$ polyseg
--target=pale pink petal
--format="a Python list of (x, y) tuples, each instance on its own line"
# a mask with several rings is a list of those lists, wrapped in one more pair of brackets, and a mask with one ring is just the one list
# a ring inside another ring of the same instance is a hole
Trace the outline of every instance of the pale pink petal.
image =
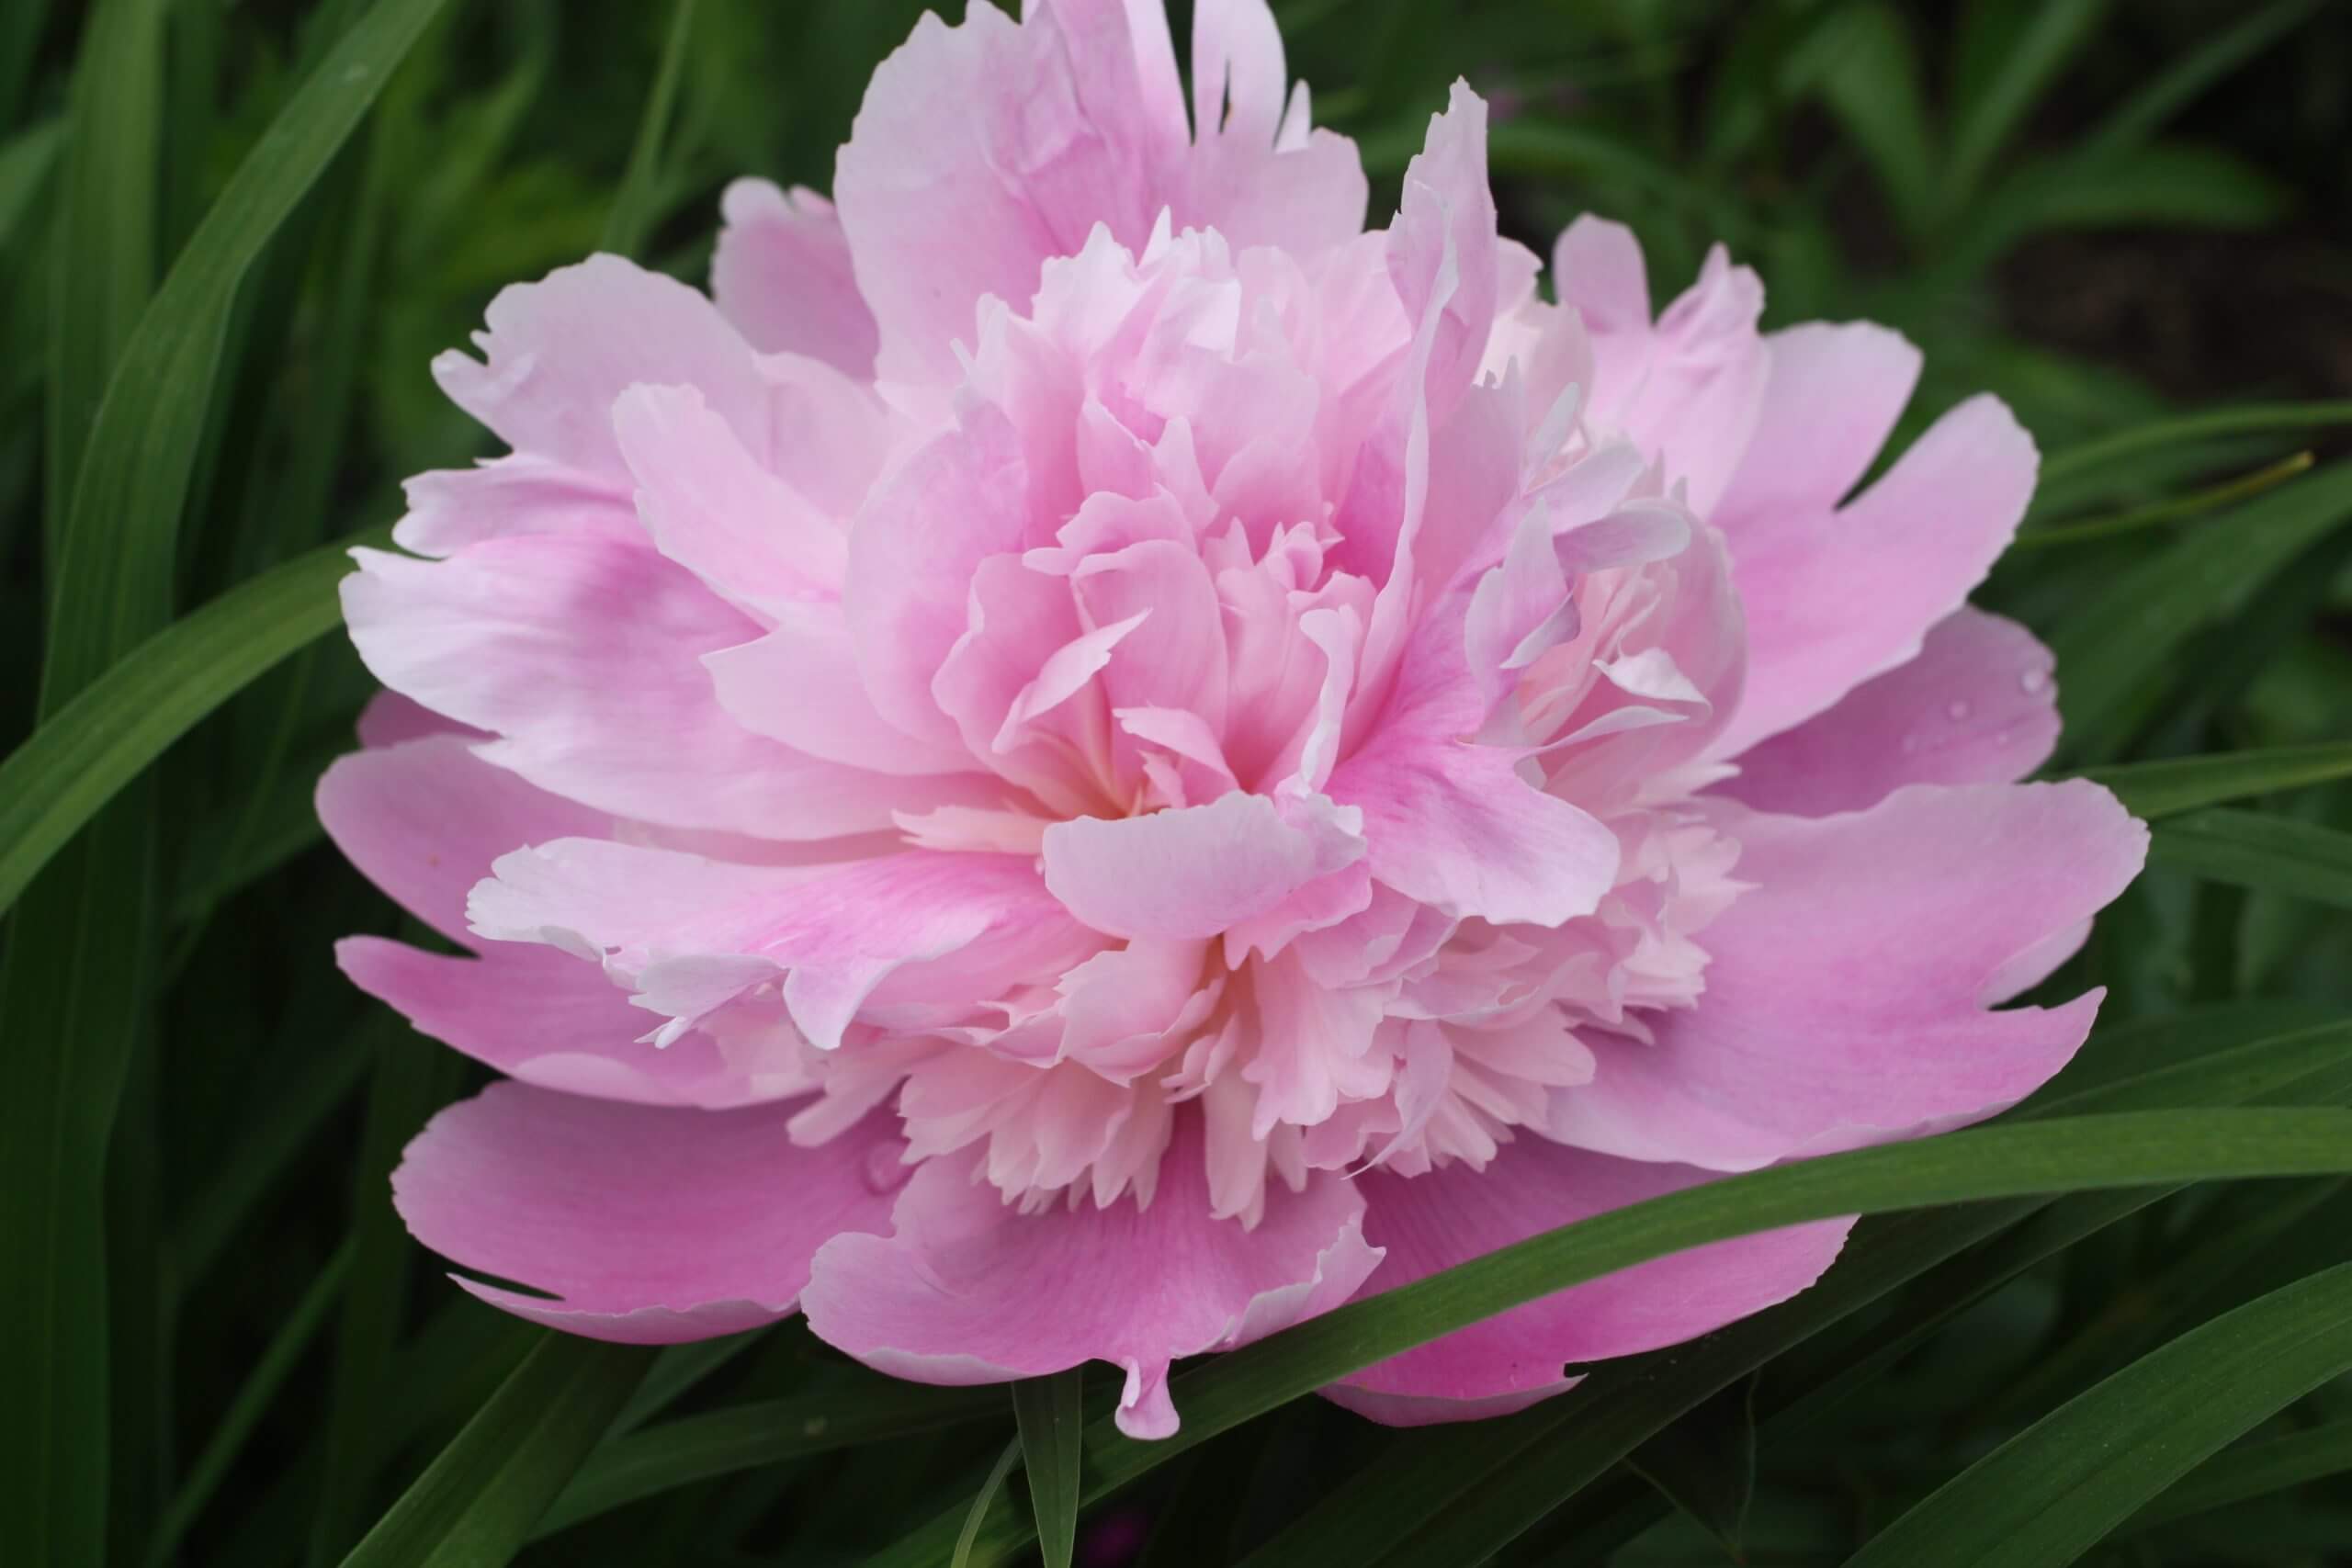
[[(1814, 1282), (1836, 1258), (1852, 1222), (1840, 1220), (1764, 1233), (1681, 1252), (1542, 1298), (1365, 1369), (1325, 1392), (1336, 1401), (1387, 1424), (1411, 1426), (1509, 1413), (1573, 1385), (1564, 1368), (1675, 1345), (1789, 1298)], [(1366, 1239), (1387, 1253), (1376, 1288), (1393, 1289), (1550, 1229), (1709, 1179), (1710, 1174), (1685, 1166), (1633, 1163), (1523, 1136), (1504, 1148), (1483, 1172), (1458, 1163), (1409, 1180), (1378, 1169), (1358, 1179), (1366, 1200)]]
[(882, 485), (853, 529), (844, 601), (859, 669), (877, 712), (897, 728), (920, 738), (953, 744), (959, 733), (933, 694), (932, 683), (968, 624), (974, 576), (988, 558), (1017, 552), (1031, 543), (1027, 468), (1015, 434), (1001, 412), (991, 406), (970, 413), (964, 427), (932, 442)]
[(1722, 826), (1742, 846), (1736, 874), (1754, 886), (1704, 929), (1704, 989), (1695, 1009), (1656, 1015), (1654, 1044), (1591, 1033), (1598, 1066), (1591, 1084), (1555, 1094), (1550, 1131), (1566, 1143), (1630, 1157), (1731, 1169), (1948, 1129), (2012, 1106), (2062, 1067), (2089, 1032), (2100, 992), (2058, 1007), (1986, 1010), (2050, 963), (2138, 873), (2148, 833), (2100, 786), (2075, 784), (1907, 787), (1860, 814), (1809, 819), (1726, 810)]
[(986, 1001), (951, 955), (994, 979), (1048, 978), (1095, 949), (1046, 894), (1029, 861), (1006, 855), (912, 852), (829, 867), (746, 867), (674, 852), (573, 838), (504, 855), (469, 897), (469, 915), (475, 933), (493, 940), (544, 942), (605, 964), (609, 973), (638, 985), (640, 1006), (690, 1022), (749, 988), (780, 976), (782, 1000), (809, 1042), (829, 1050), (887, 979), (899, 1000), (952, 1001), (970, 1009)]
[(1468, 592), (1457, 592), (1449, 608), (1427, 615), (1405, 653), (1385, 713), (1366, 743), (1332, 773), (1329, 790), (1334, 799), (1363, 808), (1372, 872), (1378, 880), (1450, 915), (1552, 926), (1591, 912), (1615, 879), (1619, 851), (1614, 833), (1582, 810), (1533, 786), (1519, 774), (1514, 752), (1469, 742), (1483, 720), (1483, 705), (1460, 648)]
[(1125, 819), (1081, 818), (1055, 824), (1044, 835), (1045, 884), (1078, 920), (1106, 934), (1130, 938), (1205, 939), (1272, 908), (1292, 892), (1363, 857), (1363, 842), (1342, 814), (1301, 809), (1286, 814), (1269, 797), (1235, 792), (1213, 803)]
[(637, 539), (642, 533), (625, 477), (588, 471), (528, 452), (515, 452), (467, 469), (430, 471), (412, 478), (403, 486), (408, 510), (393, 529), (393, 540), (403, 549), (424, 557), (445, 557), (488, 539), (525, 534), (591, 532), (623, 539)]
[(395, 1206), (418, 1239), (460, 1266), (549, 1293), (550, 1300), (458, 1278), (470, 1292), (516, 1315), (574, 1334), (628, 1343), (665, 1344), (741, 1332), (789, 1314), (806, 1286), (814, 1252), (843, 1232), (878, 1230), (887, 1223), (899, 1138), (889, 1117), (877, 1115), (820, 1149), (799, 1148), (787, 1134), (788, 1105), (715, 1112), (620, 1104), (503, 1083), (439, 1113), (409, 1146), (392, 1179)]
[(484, 362), (452, 350), (434, 361), (435, 377), (450, 399), (520, 452), (561, 463), (589, 475), (625, 482), (628, 477), (612, 432), (611, 411), (622, 390), (639, 383), (694, 386), (757, 458), (769, 457), (770, 391), (751, 348), (702, 293), (617, 257), (599, 254), (533, 284), (506, 288), (489, 305), (486, 330), (475, 335)]
[(847, 559), (847, 538), (838, 525), (818, 514), (788, 486), (753, 460), (728, 426), (692, 387), (639, 386), (622, 394), (612, 412), (616, 435), (635, 480), (638, 512), (656, 547), (728, 600), (759, 613), (809, 597), (839, 595)]
[(1864, 809), (1904, 784), (2007, 783), (2026, 777), (2050, 757), (2059, 734), (2052, 656), (2028, 630), (2013, 622), (1964, 606), (1928, 632), (1919, 656), (1857, 687), (1826, 712), (1751, 747), (1737, 759), (1741, 773), (1717, 790), (1758, 810), (1811, 817)]
[(1726, 757), (1824, 711), (1860, 682), (1914, 658), (1929, 628), (1957, 609), (2011, 539), (2032, 491), (2039, 459), (2032, 441), (1998, 400), (1979, 396), (1939, 419), (1881, 480), (1834, 513), (1826, 503), (1745, 518), (1731, 543), (1736, 581), (1748, 617), (1750, 657), (1747, 694), (1716, 751)]
[(500, 733), (483, 754), (536, 784), (612, 813), (679, 827), (716, 829), (772, 838), (813, 839), (890, 827), (893, 810), (923, 810), (969, 791), (925, 782), (896, 781), (807, 757), (741, 728), (718, 703), (700, 657), (756, 637), (760, 628), (654, 551), (590, 536), (539, 536), (491, 541), (437, 564), (370, 550), (354, 551), (362, 570), (343, 581), (345, 621), (365, 662), (387, 684), (459, 721)]
[[(524, 845), (572, 836), (601, 836), (612, 830), (613, 818), (538, 789), (514, 773), (480, 761), (464, 735), (439, 732), (338, 758), (322, 778), (315, 793), (319, 818), (334, 844), (361, 873), (414, 917), (453, 941), (467, 942), (467, 895), (498, 857)], [(422, 728), (403, 724), (395, 734)]]
[(877, 713), (863, 684), (845, 616), (837, 603), (802, 602), (781, 605), (770, 615), (774, 624), (765, 637), (704, 656), (719, 705), (743, 727), (815, 758), (888, 774), (923, 775), (976, 772), (973, 755), (964, 747), (910, 736)]
[(1360, 1286), (1380, 1258), (1360, 1237), (1361, 1199), (1350, 1184), (1323, 1174), (1311, 1178), (1302, 1191), (1274, 1190), (1256, 1228), (1210, 1217), (1197, 1117), (1179, 1117), (1154, 1201), (1142, 1211), (1130, 1200), (1023, 1213), (955, 1162), (936, 1159), (920, 1168), (893, 1210), (893, 1236), (843, 1235), (821, 1250), (802, 1297), (811, 1328), (822, 1338), (883, 1371), (920, 1381), (956, 1384), (998, 1382), (1056, 1371), (1096, 1359), (1126, 1371), (1117, 1422), (1131, 1437), (1167, 1437), (1179, 1424), (1165, 1382), (1171, 1359), (1248, 1342), (1331, 1308)]
[(1871, 322), (1808, 322), (1764, 337), (1769, 370), (1762, 410), (1746, 452), (1712, 517), (1737, 543), (1743, 523), (1793, 508), (1815, 509), (1835, 506), (1855, 486), (1883, 446), (1918, 380), (1920, 352), (1899, 333)]
[(1493, 328), (1499, 284), (1496, 212), (1487, 178), (1487, 106), (1464, 82), (1455, 82), (1446, 112), (1432, 118), (1423, 148), (1408, 167), (1399, 213), (1389, 232), (1388, 267), (1408, 317), (1419, 321), (1436, 299), (1442, 276), (1453, 279), (1444, 295), (1422, 387), (1432, 422), (1442, 423), (1475, 377)]
[(830, 202), (802, 186), (786, 192), (766, 180), (745, 178), (731, 182), (721, 197), (724, 220), (712, 262), (711, 288), (719, 311), (761, 352), (803, 354), (860, 378), (871, 378), (879, 337), (871, 312), (857, 291), (846, 237)]

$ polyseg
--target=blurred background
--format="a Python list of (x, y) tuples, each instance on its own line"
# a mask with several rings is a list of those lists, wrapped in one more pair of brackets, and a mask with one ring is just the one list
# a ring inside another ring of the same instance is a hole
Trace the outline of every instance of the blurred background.
[[(2029, 529), (1984, 593), (2058, 648), (2074, 764), (2352, 736), (2352, 492), (2328, 466), (2352, 392), (2352, 6), (2310, 0), (1276, 0), (1294, 73), (1312, 83), (1317, 119), (1359, 140), (1384, 222), (1405, 164), (1457, 74), (1493, 104), (1492, 167), (1505, 228), (1540, 251), (1581, 210), (1622, 219), (1641, 234), (1662, 305), (1718, 241), (1764, 276), (1770, 323), (1867, 316), (1898, 327), (1927, 351), (1927, 376), (1897, 444), (1959, 397), (1987, 388), (2008, 399), (2052, 459)], [(469, 1068), (353, 993), (330, 961), (335, 936), (393, 928), (393, 913), (324, 847), (309, 799), (369, 688), (340, 635), (325, 635), (241, 692), (164, 758), (140, 912), (104, 939), (137, 950), (133, 1035), (105, 1179), (115, 1562), (334, 1563), (522, 1354), (528, 1331), (458, 1295), (403, 1237), (385, 1201), (384, 1173), (429, 1111), (469, 1089)], [(701, 282), (725, 182), (745, 173), (825, 188), (870, 69), (912, 26), (916, 0), (695, 0), (690, 10), (640, 0), (456, 0), (404, 60), (368, 118), (269, 243), (238, 293), (168, 575), (181, 613), (310, 549), (397, 515), (400, 478), (486, 455), (481, 433), (436, 394), (426, 362), (472, 331), (495, 289), (606, 246)], [(63, 494), (107, 363), (208, 207), (321, 53), (367, 6), (345, 0), (4, 0), (0, 19), (0, 751), (32, 731)], [(1894, 1510), (2158, 1329), (2225, 1305), (2166, 1274), (2179, 1226), (2150, 1220), (2017, 1279), (1811, 1437), (1747, 1452), (1746, 1561), (1837, 1562)], [(970, 1491), (1009, 1428), (969, 1423), (700, 1482), (548, 1538), (524, 1560), (552, 1564), (851, 1562)], [(2352, 999), (2352, 935), (2306, 905), (2159, 873), (2136, 889), (2066, 981), (2110, 985), (2109, 1026), (2159, 1022), (2194, 1006), (2338, 1017)], [(1091, 1527), (1084, 1560), (1198, 1565), (1236, 1561), (1388, 1438), (1311, 1400), (1206, 1447)], [(2352, 1490), (2322, 1482), (2261, 1515), (2195, 1519), (2111, 1549), (2116, 1563), (2352, 1562)], [(728, 1358), (673, 1368), (684, 1409), (785, 1393), (843, 1373), (791, 1325)], [(1616, 1562), (1726, 1562), (1718, 1517), (1684, 1497)], [(2298, 1247), (2352, 1235), (2352, 1211), (2332, 1188), (2295, 1213)], [(2299, 818), (2352, 827), (2342, 788), (2296, 797)], [(103, 61), (96, 108), (75, 117), (75, 61)], [(63, 1024), (16, 1013), (1, 1051)], [(2291, 1263), (2254, 1247), (2237, 1264), (2253, 1281)], [(2294, 514), (2245, 510), (2334, 485)]]

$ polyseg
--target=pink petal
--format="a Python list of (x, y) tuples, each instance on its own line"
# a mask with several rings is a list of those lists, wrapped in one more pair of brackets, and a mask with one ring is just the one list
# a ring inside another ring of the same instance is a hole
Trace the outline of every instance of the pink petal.
[[(1647, 1351), (1690, 1339), (1787, 1299), (1815, 1282), (1837, 1257), (1852, 1222), (1837, 1220), (1763, 1233), (1678, 1253), (1542, 1298), (1374, 1365), (1324, 1391), (1336, 1401), (1388, 1425), (1413, 1426), (1509, 1413), (1573, 1386), (1565, 1367)], [(1483, 1172), (1457, 1163), (1409, 1179), (1378, 1169), (1363, 1175), (1366, 1238), (1388, 1253), (1377, 1289), (1396, 1288), (1550, 1229), (1705, 1181), (1713, 1174), (1687, 1167), (1623, 1161), (1524, 1136), (1507, 1145)]]
[(1407, 649), (1386, 708), (1365, 744), (1333, 771), (1329, 787), (1333, 799), (1363, 808), (1373, 875), (1396, 890), (1451, 915), (1553, 926), (1592, 912), (1614, 881), (1620, 852), (1615, 834), (1586, 813), (1522, 780), (1513, 751), (1469, 743), (1483, 719), (1483, 702), (1461, 649), (1468, 592), (1459, 592), (1423, 618)]
[(860, 379), (872, 378), (879, 333), (855, 283), (846, 238), (831, 202), (803, 186), (786, 192), (766, 180), (745, 178), (732, 182), (721, 197), (724, 220), (712, 262), (712, 290), (719, 311), (761, 352), (806, 355)]
[(1235, 792), (1207, 805), (1114, 820), (1086, 817), (1053, 824), (1044, 834), (1045, 885), (1080, 921), (1105, 934), (1131, 938), (1205, 939), (1272, 908), (1295, 889), (1350, 864), (1363, 854), (1363, 840), (1329, 811), (1283, 813), (1270, 797)]
[(889, 1374), (944, 1384), (982, 1383), (1052, 1372), (1097, 1358), (1123, 1366), (1128, 1374), (1117, 1421), (1131, 1437), (1170, 1436), (1179, 1423), (1165, 1383), (1171, 1359), (1246, 1343), (1335, 1306), (1367, 1278), (1380, 1256), (1360, 1238), (1361, 1199), (1351, 1184), (1318, 1173), (1300, 1191), (1274, 1190), (1256, 1228), (1210, 1218), (1197, 1118), (1181, 1115), (1149, 1208), (1122, 1199), (1106, 1210), (1087, 1202), (1023, 1214), (956, 1162), (934, 1158), (917, 1171), (894, 1209), (892, 1237), (844, 1235), (821, 1250), (803, 1298), (810, 1326), (825, 1340)]
[(764, 638), (704, 656), (718, 703), (742, 726), (815, 758), (883, 773), (922, 775), (976, 773), (975, 760), (966, 748), (910, 736), (877, 714), (859, 674), (847, 621), (839, 604), (801, 602), (781, 606), (771, 615), (775, 625)]
[(1737, 759), (1741, 773), (1718, 791), (1758, 810), (1813, 817), (1866, 808), (1905, 784), (2007, 783), (2025, 777), (2049, 758), (2059, 736), (2052, 656), (2028, 630), (2013, 622), (1964, 606), (1928, 633), (1919, 656), (1855, 688), (1826, 712), (1753, 746)]
[(515, 774), (481, 761), (464, 736), (442, 732), (338, 758), (321, 779), (315, 795), (319, 816), (331, 839), (353, 865), (411, 914), (455, 942), (469, 941), (465, 911), (468, 894), (498, 857), (526, 844), (571, 836), (600, 836), (611, 831), (613, 818), (540, 790)]
[(1750, 660), (1747, 694), (1716, 750), (1735, 757), (1754, 742), (1825, 711), (1855, 686), (1915, 657), (1928, 629), (1956, 610), (2011, 539), (2032, 491), (2039, 459), (2032, 441), (1998, 400), (1979, 396), (1939, 419), (1879, 482), (1834, 513), (1826, 502), (1742, 518), (1731, 541), (1737, 585), (1748, 616)]
[(934, 439), (879, 488), (852, 530), (845, 604), (859, 669), (877, 711), (896, 728), (921, 738), (953, 745), (959, 733), (933, 694), (932, 683), (967, 626), (975, 575), (989, 558), (1016, 553), (1030, 542), (1027, 469), (1016, 435), (1001, 411), (989, 405), (967, 415), (966, 426)]
[(1707, 926), (1702, 941), (1711, 955), (1698, 1008), (1657, 1016), (1653, 1044), (1589, 1032), (1599, 1063), (1591, 1084), (1555, 1093), (1550, 1131), (1566, 1143), (1629, 1157), (1736, 1169), (1960, 1126), (2013, 1105), (2063, 1066), (2089, 1032), (2100, 992), (2059, 1007), (1985, 1010), (2052, 968), (2141, 868), (2147, 834), (2102, 787), (2076, 783), (2025, 785), (1909, 786), (1860, 814), (1809, 819), (1726, 810), (1722, 826), (1743, 848), (1735, 874), (1755, 886)]
[(751, 348), (700, 292), (617, 257), (598, 254), (534, 284), (510, 287), (494, 298), (487, 312), (488, 330), (475, 335), (486, 364), (452, 350), (434, 361), (434, 375), (447, 396), (518, 451), (564, 464), (587, 475), (623, 481), (628, 479), (611, 429), (612, 404), (628, 386), (643, 383), (695, 387), (756, 458), (768, 457), (770, 391)]
[(624, 477), (587, 471), (533, 453), (515, 452), (465, 469), (425, 472), (408, 479), (403, 487), (408, 510), (393, 529), (393, 539), (402, 549), (426, 557), (445, 557), (488, 539), (527, 534), (590, 532), (634, 541), (642, 532)]
[(638, 511), (657, 548), (734, 603), (760, 612), (812, 596), (838, 596), (846, 565), (847, 540), (840, 525), (816, 513), (797, 493), (752, 458), (729, 427), (691, 387), (638, 386), (622, 394), (612, 412), (616, 435), (636, 483)]
[[(378, 937), (352, 937), (336, 944), (337, 964), (356, 986), (401, 1012), (417, 1031), (525, 1083), (567, 1093), (638, 1103), (720, 1108), (777, 1098), (726, 1062), (708, 1035), (693, 1032), (665, 1048), (643, 1040), (650, 1019), (594, 966), (548, 949), (490, 942), (480, 959), (432, 953)], [(791, 1089), (806, 1088), (794, 1074)]]
[(552, 1302), (459, 1278), (470, 1292), (519, 1316), (569, 1332), (627, 1343), (666, 1344), (735, 1333), (787, 1316), (807, 1284), (812, 1254), (841, 1233), (881, 1228), (890, 1206), (888, 1171), (901, 1145), (889, 1117), (877, 1115), (820, 1149), (795, 1146), (786, 1129), (793, 1108), (781, 1105), (718, 1112), (625, 1105), (502, 1083), (438, 1114), (409, 1146), (392, 1179), (395, 1206), (418, 1239), (459, 1265), (552, 1293)]
[(362, 569), (342, 584), (345, 615), (355, 645), (378, 678), (447, 716), (502, 735), (483, 754), (545, 788), (612, 813), (677, 827), (716, 829), (775, 839), (805, 840), (889, 828), (893, 810), (922, 810), (970, 792), (965, 786), (893, 780), (808, 758), (741, 728), (718, 703), (701, 656), (755, 637), (759, 628), (656, 552), (591, 536), (541, 536), (490, 541), (438, 564), (365, 549), (353, 552)]
[(1028, 860), (1006, 855), (912, 852), (829, 867), (745, 866), (673, 852), (575, 838), (503, 856), (469, 900), (475, 932), (498, 941), (542, 942), (605, 964), (613, 973), (639, 984), (640, 1003), (655, 1013), (691, 1021), (752, 986), (782, 973), (782, 1000), (808, 1041), (831, 1050), (871, 996), (889, 978), (902, 997), (976, 1007), (1009, 983), (1052, 976), (1095, 949), (1046, 895)]
[(1487, 177), (1487, 106), (1464, 83), (1454, 83), (1446, 112), (1431, 118), (1424, 147), (1407, 168), (1401, 209), (1390, 231), (1388, 266), (1408, 319), (1421, 321), (1450, 265), (1455, 282), (1444, 299), (1422, 387), (1432, 423), (1442, 423), (1475, 377), (1493, 328), (1499, 288), (1496, 213)]
[(1917, 381), (1920, 352), (1897, 332), (1869, 322), (1807, 322), (1763, 338), (1770, 368), (1762, 411), (1743, 458), (1713, 517), (1737, 543), (1743, 524), (1792, 509), (1832, 509), (1855, 486), (1884, 444)]
[(379, 749), (435, 736), (458, 736), (475, 740), (491, 739), (486, 733), (459, 725), (396, 693), (379, 690), (369, 701), (356, 722), (356, 731), (364, 748)]

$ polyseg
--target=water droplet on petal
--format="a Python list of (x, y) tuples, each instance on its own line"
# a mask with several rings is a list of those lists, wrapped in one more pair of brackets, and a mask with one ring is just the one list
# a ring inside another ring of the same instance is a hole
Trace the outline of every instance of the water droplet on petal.
[(1963, 721), (1969, 717), (1972, 711), (1971, 704), (1963, 700), (1954, 700), (1948, 705), (1945, 711), (1948, 717), (1954, 722)]
[(2019, 677), (2019, 684), (2022, 691), (2029, 694), (2039, 694), (2050, 685), (2050, 678), (2047, 672), (2038, 668), (2026, 670)]

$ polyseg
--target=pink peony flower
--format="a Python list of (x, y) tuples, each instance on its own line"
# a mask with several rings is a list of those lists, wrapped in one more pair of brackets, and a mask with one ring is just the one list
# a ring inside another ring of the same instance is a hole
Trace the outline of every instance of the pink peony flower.
[[(1457, 86), (1385, 230), (1363, 231), (1366, 187), (1351, 144), (1310, 126), (1263, 0), (1200, 0), (1189, 117), (1159, 0), (1035, 0), (1020, 24), (981, 4), (956, 28), (929, 17), (876, 74), (827, 202), (747, 181), (728, 193), (715, 298), (603, 255), (497, 298), (479, 350), (435, 362), (442, 388), (513, 449), (477, 468), (415, 479), (397, 554), (363, 551), (344, 596), (352, 637), (390, 691), (320, 789), (322, 817), (357, 866), (471, 957), (354, 937), (338, 953), (357, 984), (511, 1079), (432, 1120), (393, 1180), (413, 1232), (456, 1263), (546, 1293), (459, 1281), (509, 1312), (576, 1333), (644, 1343), (728, 1334), (804, 1310), (816, 1334), (877, 1369), (934, 1382), (1010, 1380), (1101, 1358), (1126, 1370), (1120, 1424), (1140, 1437), (1175, 1429), (1167, 1368), (1592, 1213), (1739, 1169), (1968, 1123), (2019, 1100), (2083, 1042), (2099, 998), (1994, 1011), (2062, 962), (2142, 863), (2143, 831), (2093, 784), (2019, 784), (2056, 736), (2050, 656), (2020, 627), (1963, 605), (2027, 505), (2036, 451), (1998, 401), (1964, 402), (1850, 500), (1914, 383), (1917, 351), (1868, 323), (1757, 332), (1761, 285), (1717, 250), (1694, 286), (1655, 316), (1630, 232), (1587, 218), (1559, 240), (1545, 303), (1535, 256), (1496, 233), (1479, 98)], [(1409, 1424), (1513, 1410), (1568, 1386), (1564, 1367), (1677, 1342), (1800, 1292), (1831, 1262), (1847, 1227), (1832, 1222), (1705, 1247), (1560, 1293), (1356, 1374), (1329, 1394), (1376, 1419)]]

